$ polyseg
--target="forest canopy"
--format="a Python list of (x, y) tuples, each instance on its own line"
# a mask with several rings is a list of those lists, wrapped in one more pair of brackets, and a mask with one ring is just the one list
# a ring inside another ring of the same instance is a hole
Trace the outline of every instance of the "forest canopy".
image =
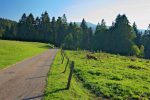
[(24, 13), (19, 21), (19, 22), (12, 21), (7, 19), (0, 18), (0, 37), (1, 39), (14, 40), (27, 41), (31, 41), (49, 43), (53, 44), (58, 47), (62, 47), (65, 49), (76, 50), (80, 49), (84, 50), (97, 51), (103, 51), (111, 53), (126, 55), (135, 55), (141, 57), (150, 58), (150, 25), (148, 28), (145, 32), (143, 35), (140, 31), (139, 32), (135, 22), (131, 25), (126, 15), (125, 14), (121, 15), (119, 14), (116, 18), (115, 20), (110, 27), (107, 26), (105, 21), (103, 18), (101, 22), (97, 24), (96, 30), (93, 30), (90, 26), (89, 28), (85, 19), (83, 19), (80, 25), (74, 22), (67, 23), (67, 18), (65, 14), (61, 17), (56, 18), (54, 17), (50, 18), (49, 14), (47, 12), (43, 12), (40, 17), (34, 17), (32, 13), (28, 15)]

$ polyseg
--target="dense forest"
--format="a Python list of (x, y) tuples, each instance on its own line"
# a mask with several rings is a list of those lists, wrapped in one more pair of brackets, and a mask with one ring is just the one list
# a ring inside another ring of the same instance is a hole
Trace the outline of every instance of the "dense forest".
[(41, 17), (38, 17), (34, 18), (33, 14), (29, 14), (28, 16), (25, 14), (22, 15), (21, 19), (17, 22), (1, 18), (0, 19), (0, 38), (3, 39), (12, 40), (29, 41), (42, 42), (49, 43), (53, 44), (58, 47), (62, 47), (65, 49), (76, 50), (80, 49), (84, 50), (97, 51), (103, 51), (111, 53), (126, 55), (135, 55), (139, 57), (141, 57), (150, 58), (150, 25), (143, 35), (138, 29), (136, 23), (133, 23), (133, 25), (131, 25), (126, 15), (118, 15), (115, 20), (110, 27), (107, 27), (107, 26), (104, 19), (102, 19), (101, 23), (98, 23), (98, 24), (95, 31), (90, 27), (88, 27), (86, 22), (85, 19), (83, 19), (80, 26), (73, 22), (68, 23), (67, 20), (65, 13), (62, 17), (55, 18), (55, 17), (50, 18), (47, 12), (43, 13), (42, 13)]

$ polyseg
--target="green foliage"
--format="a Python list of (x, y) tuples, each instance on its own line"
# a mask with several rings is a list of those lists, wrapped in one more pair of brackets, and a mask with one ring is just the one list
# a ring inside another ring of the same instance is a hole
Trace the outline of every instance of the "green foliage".
[(4, 29), (0, 29), (0, 37), (1, 39), (5, 31)]
[(72, 34), (68, 34), (65, 38), (64, 47), (66, 49), (73, 49), (74, 47), (73, 42), (73, 38)]
[(138, 31), (136, 23), (134, 21), (132, 28), (133, 26), (133, 31), (134, 31), (136, 35), (135, 42), (138, 47), (140, 47), (142, 44), (142, 39), (141, 41), (142, 37), (142, 33), (141, 33)]
[(126, 15), (118, 15), (115, 22), (113, 24), (109, 29), (107, 29), (106, 24), (104, 20), (104, 18), (101, 22), (101, 24), (98, 24), (96, 30), (94, 38), (95, 42), (94, 43), (94, 49), (97, 51), (101, 51), (99, 50), (106, 51), (112, 53), (127, 55), (139, 55), (139, 51), (137, 47), (135, 45), (134, 40), (136, 36), (136, 35), (133, 30), (129, 23), (128, 19), (127, 19)]
[(144, 57), (146, 58), (150, 58), (150, 44), (149, 46), (150, 42), (150, 24), (147, 30), (146, 29), (144, 36), (143, 34), (142, 40), (144, 47)]
[(51, 48), (51, 46), (47, 44), (32, 42), (26, 42), (12, 41), (8, 41), (0, 40), (0, 69), (8, 67), (10, 65), (17, 63), (17, 62), (22, 60), (26, 58), (34, 56), (50, 48)]
[(63, 48), (65, 49), (76, 50), (79, 48), (80, 48), (80, 46), (82, 34), (81, 28), (76, 25), (76, 23), (70, 23), (68, 27), (68, 32), (70, 32), (66, 34), (68, 35), (66, 35)]
[(87, 59), (86, 55), (91, 53), (92, 52), (80, 51), (67, 51), (66, 53), (71, 59), (71, 60), (75, 61), (75, 74), (85, 87), (86, 88), (95, 94), (99, 97), (108, 98), (112, 100), (126, 100), (137, 99), (148, 100), (150, 96), (150, 84), (149, 86), (150, 80), (150, 76), (149, 72), (150, 70), (149, 66), (150, 66), (149, 60), (140, 59), (135, 57), (127, 57), (105, 53), (97, 53), (91, 54), (94, 56), (98, 58), (98, 60)]
[(98, 23), (97, 28), (96, 26), (96, 31), (94, 37), (94, 47), (93, 45), (95, 51), (96, 50), (107, 50), (107, 48), (109, 48), (107, 45), (109, 41), (107, 38), (108, 38), (108, 30), (106, 26), (106, 24), (104, 20), (104, 18), (101, 22), (101, 24)]
[[(62, 47), (62, 44), (65, 49), (75, 50), (80, 49), (84, 50), (97, 51), (103, 51), (111, 53), (119, 54), (124, 55), (136, 55), (141, 57), (150, 58), (149, 41), (149, 37), (150, 29), (147, 30), (144, 35), (141, 35), (141, 32), (138, 31), (137, 26), (134, 22), (132, 27), (126, 15), (118, 15), (115, 21), (109, 28), (107, 27), (105, 22), (103, 18), (100, 24), (97, 25), (95, 33), (90, 26), (89, 28), (85, 20), (84, 18), (80, 26), (76, 25), (76, 23), (69, 23), (67, 22), (67, 18), (65, 14), (61, 17), (58, 17), (56, 20), (55, 17), (50, 18), (48, 13), (46, 12), (45, 12), (41, 14), (41, 17), (36, 17), (35, 19), (32, 13), (27, 16), (26, 14), (23, 14), (19, 22), (15, 22), (4, 19), (0, 19), (0, 38), (5, 39), (14, 40), (31, 41), (49, 43), (53, 44), (58, 47)], [(145, 49), (140, 54), (138, 49), (139, 47), (140, 49), (141, 45), (143, 45)], [(136, 47), (137, 44), (138, 48)]]
[(144, 47), (145, 46), (141, 45), (140, 50), (140, 55), (138, 56), (143, 57), (144, 57)]
[(140, 49), (137, 47), (139, 46), (133, 45), (132, 48), (133, 51), (132, 52), (133, 55), (135, 55), (139, 56), (141, 53)]
[(92, 48), (91, 44), (92, 46), (92, 41), (93, 33), (91, 28), (88, 28), (87, 24), (85, 20), (86, 19), (83, 19), (80, 26), (82, 30), (81, 42), (80, 43), (80, 48), (83, 49), (89, 50), (92, 49), (91, 46)]
[(6, 19), (0, 18), (0, 38), (7, 39), (5, 38), (10, 39), (14, 37), (15, 37), (15, 32), (16, 34), (15, 29), (15, 27), (17, 23), (17, 22)]
[(47, 85), (45, 91), (44, 100), (83, 100), (87, 99), (85, 100), (90, 100), (94, 99), (94, 96), (88, 92), (88, 90), (83, 87), (79, 80), (76, 80), (76, 78), (74, 75), (71, 82), (71, 86), (69, 90), (64, 89), (66, 88), (69, 72), (69, 65), (66, 72), (64, 74), (63, 72), (65, 68), (66, 62), (66, 58), (63, 65), (62, 63), (61, 65), (61, 58), (60, 51), (59, 51), (56, 56), (54, 61), (52, 65), (49, 73), (48, 74)]
[(129, 24), (129, 22), (126, 16), (124, 15), (118, 15), (116, 19), (116, 21), (113, 27), (111, 27), (109, 31), (110, 35), (109, 37), (111, 42), (110, 42), (109, 46), (110, 45), (109, 49), (108, 51), (113, 53), (117, 53), (127, 55), (133, 55), (132, 50), (133, 52), (132, 47), (134, 44), (135, 34), (132, 30), (132, 28)]

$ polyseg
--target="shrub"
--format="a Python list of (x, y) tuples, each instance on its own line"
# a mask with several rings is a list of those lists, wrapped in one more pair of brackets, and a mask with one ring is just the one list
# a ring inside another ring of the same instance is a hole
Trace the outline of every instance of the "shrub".
[(138, 46), (134, 45), (132, 47), (132, 54), (138, 56), (140, 55), (140, 48), (139, 50)]

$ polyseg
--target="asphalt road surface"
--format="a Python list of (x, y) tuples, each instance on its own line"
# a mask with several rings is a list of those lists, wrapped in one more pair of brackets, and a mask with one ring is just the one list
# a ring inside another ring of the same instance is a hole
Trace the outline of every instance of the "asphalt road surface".
[(44, 88), (46, 84), (47, 74), (53, 61), (58, 50), (56, 49), (51, 49), (37, 56), (28, 59), (11, 66), (11, 67), (8, 68), (3, 70), (0, 70), (0, 100), (41, 100), (43, 96)]

